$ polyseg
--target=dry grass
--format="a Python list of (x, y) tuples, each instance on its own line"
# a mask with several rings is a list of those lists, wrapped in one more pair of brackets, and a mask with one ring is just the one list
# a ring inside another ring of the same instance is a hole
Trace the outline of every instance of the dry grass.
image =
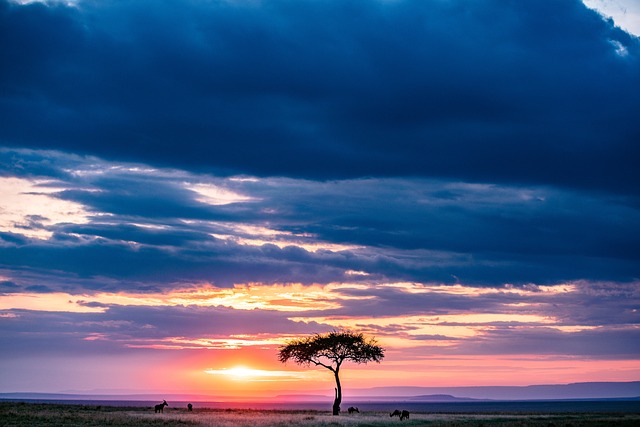
[(182, 409), (165, 409), (164, 414), (156, 413), (150, 408), (117, 407), (52, 404), (20, 403), (0, 402), (0, 427), (39, 427), (50, 426), (85, 427), (110, 426), (115, 427), (178, 426), (227, 427), (265, 427), (288, 426), (295, 427), (350, 426), (371, 427), (390, 426), (479, 427), (517, 426), (528, 427), (590, 427), (611, 426), (634, 427), (640, 425), (640, 413), (632, 414), (553, 414), (546, 415), (534, 414), (440, 414), (418, 413), (411, 414), (411, 419), (402, 421), (397, 418), (391, 419), (388, 413), (372, 412), (349, 415), (345, 414), (335, 417), (328, 412), (295, 410), (289, 411), (267, 410), (221, 409), (195, 409), (192, 413)]

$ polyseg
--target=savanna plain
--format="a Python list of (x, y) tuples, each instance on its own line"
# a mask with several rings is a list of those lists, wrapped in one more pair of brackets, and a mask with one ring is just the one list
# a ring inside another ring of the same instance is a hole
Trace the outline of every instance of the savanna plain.
[(0, 402), (0, 427), (49, 427), (54, 426), (85, 427), (110, 426), (114, 427), (177, 426), (229, 427), (322, 426), (423, 426), (442, 427), (501, 426), (566, 427), (626, 426), (633, 427), (640, 425), (640, 413), (555, 413), (543, 414), (509, 413), (411, 413), (410, 419), (400, 420), (396, 417), (391, 418), (387, 412), (366, 412), (333, 416), (329, 411), (305, 410), (278, 410), (218, 409), (198, 408), (191, 412), (180, 408), (168, 408), (162, 413), (155, 413), (151, 407), (125, 407), (66, 404), (7, 402)]

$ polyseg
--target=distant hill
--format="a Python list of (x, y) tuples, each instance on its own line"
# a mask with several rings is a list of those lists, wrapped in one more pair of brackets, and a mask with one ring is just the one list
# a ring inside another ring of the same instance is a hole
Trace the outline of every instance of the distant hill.
[(401, 386), (379, 387), (365, 389), (351, 390), (361, 396), (384, 396), (388, 397), (395, 396), (449, 395), (461, 398), (500, 400), (552, 400), (575, 399), (602, 399), (635, 398), (640, 396), (640, 381), (632, 382), (591, 382), (551, 385), (505, 386), (442, 387), (419, 387)]
[[(350, 400), (383, 401), (440, 402), (461, 402), (479, 400), (515, 401), (540, 400), (589, 400), (593, 399), (608, 400), (638, 400), (640, 396), (640, 381), (632, 382), (591, 382), (554, 385), (450, 387), (424, 387), (402, 386), (379, 387), (360, 389), (348, 389), (348, 395)], [(11, 400), (90, 400), (148, 402), (167, 400), (180, 401), (236, 402), (249, 401), (276, 402), (280, 401), (301, 402), (323, 401), (333, 397), (316, 391), (310, 391), (309, 395), (294, 392), (271, 396), (232, 396), (165, 393), (161, 395), (145, 393), (100, 393), (96, 392), (78, 393), (30, 393), (26, 392), (0, 393), (0, 399)]]
[(460, 402), (477, 401), (478, 399), (469, 398), (463, 397), (456, 397), (451, 395), (445, 394), (433, 394), (429, 395), (424, 395), (412, 396), (406, 399), (410, 401), (423, 402)]

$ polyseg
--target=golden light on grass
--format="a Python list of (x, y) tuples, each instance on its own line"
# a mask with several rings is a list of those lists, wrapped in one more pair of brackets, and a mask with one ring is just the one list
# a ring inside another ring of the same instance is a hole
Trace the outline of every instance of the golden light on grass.
[(302, 427), (342, 426), (346, 427), (362, 425), (373, 427), (383, 427), (391, 425), (431, 425), (443, 427), (460, 426), (494, 426), (513, 425), (531, 427), (546, 427), (550, 425), (577, 425), (591, 426), (638, 425), (640, 414), (630, 412), (614, 413), (580, 413), (578, 421), (575, 413), (529, 413), (508, 408), (500, 413), (465, 412), (457, 413), (443, 413), (411, 412), (410, 419), (403, 423), (390, 421), (388, 410), (370, 410), (351, 415), (347, 414), (337, 417), (323, 410), (303, 409), (298, 410), (280, 409), (276, 410), (229, 408), (221, 409), (196, 406), (192, 412), (183, 407), (177, 408), (172, 406), (160, 414), (155, 414), (152, 408), (130, 406), (101, 408), (90, 405), (64, 404), (52, 404), (0, 402), (0, 412), (7, 425), (18, 427), (35, 427), (55, 425), (115, 425), (125, 427), (141, 427), (162, 425), (168, 427), (190, 425), (206, 427), (258, 427), (279, 426)]

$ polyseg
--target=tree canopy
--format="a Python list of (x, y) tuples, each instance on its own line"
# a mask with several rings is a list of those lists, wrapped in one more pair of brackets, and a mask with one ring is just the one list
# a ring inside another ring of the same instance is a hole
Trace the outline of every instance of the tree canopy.
[(384, 349), (377, 345), (375, 338), (366, 339), (363, 334), (350, 331), (334, 331), (324, 334), (317, 334), (303, 338), (291, 340), (279, 349), (279, 359), (283, 364), (290, 360), (302, 365), (310, 365), (321, 366), (333, 372), (336, 383), (336, 392), (333, 409), (334, 415), (338, 415), (342, 396), (341, 385), (339, 377), (340, 368), (343, 362), (348, 360), (358, 364), (366, 363), (372, 361), (379, 363), (384, 358)]

